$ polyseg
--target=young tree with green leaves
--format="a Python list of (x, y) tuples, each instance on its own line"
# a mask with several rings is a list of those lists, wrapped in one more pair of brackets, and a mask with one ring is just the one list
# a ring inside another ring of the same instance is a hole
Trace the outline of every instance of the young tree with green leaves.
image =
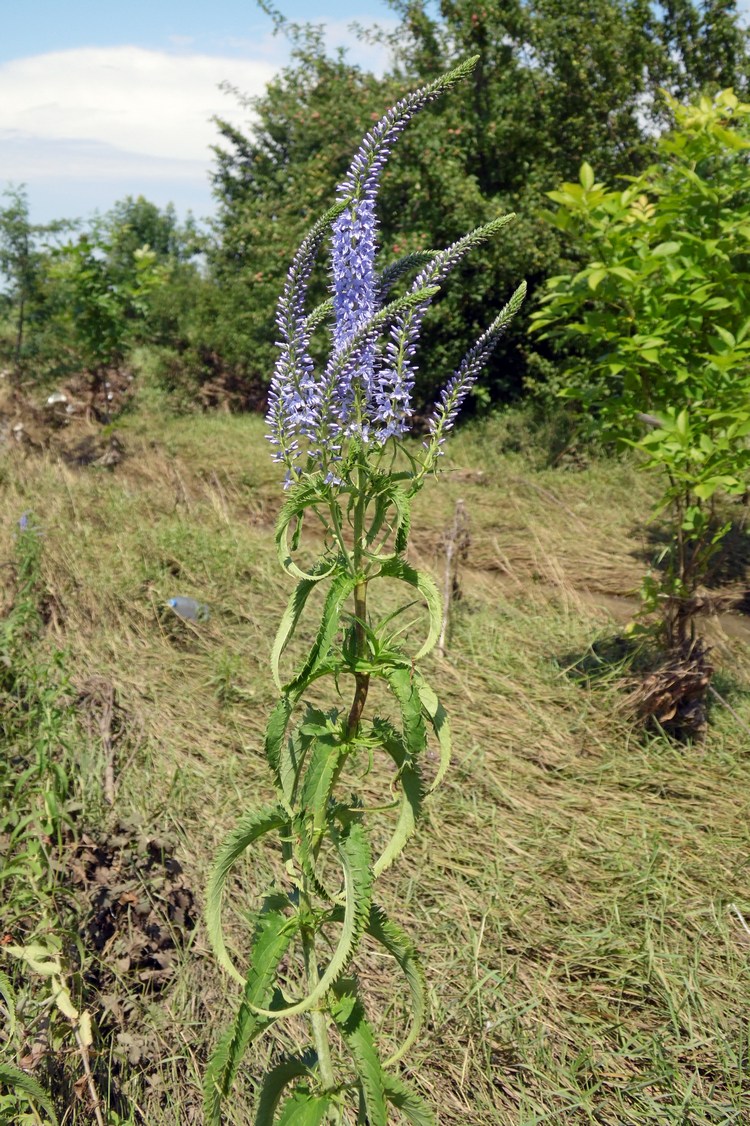
[(45, 264), (49, 257), (48, 238), (69, 229), (72, 224), (62, 221), (43, 225), (31, 223), (27, 192), (24, 186), (8, 188), (2, 193), (8, 204), (0, 210), (0, 275), (4, 280), (6, 301), (12, 323), (12, 342), (8, 350), (15, 376), (20, 375), (30, 319), (40, 312)]
[(696, 594), (730, 525), (729, 502), (747, 491), (750, 472), (750, 108), (729, 89), (685, 107), (670, 99), (675, 127), (658, 142), (659, 161), (618, 189), (599, 183), (589, 163), (582, 166), (579, 178), (548, 194), (559, 207), (553, 220), (586, 259), (582, 269), (551, 278), (542, 308), (532, 318), (535, 331), (574, 350), (559, 378), (560, 394), (577, 404), (590, 430), (635, 447), (647, 469), (658, 472), (661, 489), (659, 509), (667, 514), (669, 539), (659, 572), (644, 582), (645, 610), (658, 610), (665, 646), (688, 651), (695, 637)]

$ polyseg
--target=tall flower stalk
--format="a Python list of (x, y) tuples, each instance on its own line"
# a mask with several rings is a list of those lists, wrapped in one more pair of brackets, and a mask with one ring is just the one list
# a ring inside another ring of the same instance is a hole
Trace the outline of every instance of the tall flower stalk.
[[(513, 216), (497, 218), (441, 251), (409, 256), (378, 274), (376, 267), (376, 198), (380, 173), (395, 140), (413, 115), (470, 72), (477, 60), (473, 58), (395, 105), (364, 139), (328, 213), (314, 226), (292, 261), (277, 312), (279, 353), (269, 398), (268, 427), (276, 458), (285, 468), (287, 492), (275, 536), (281, 566), (298, 583), (282, 618), (270, 659), (280, 696), (266, 727), (265, 750), (276, 792), (272, 803), (245, 815), (221, 848), (207, 893), (207, 927), (219, 963), (244, 988), (237, 1016), (212, 1055), (205, 1081), (206, 1121), (218, 1125), (247, 1046), (278, 1021), (306, 1017), (312, 1047), (277, 1058), (259, 1086), (255, 1126), (316, 1126), (328, 1122), (384, 1126), (400, 1117), (415, 1126), (430, 1126), (435, 1116), (396, 1068), (419, 1034), (426, 1008), (424, 974), (412, 940), (375, 900), (373, 883), (397, 859), (417, 826), (425, 799), (443, 782), (452, 750), (446, 713), (418, 666), (439, 638), (442, 606), (434, 582), (406, 562), (411, 500), (437, 466), (448, 431), (497, 340), (524, 299), (522, 284), (446, 383), (434, 407), (423, 447), (403, 443), (410, 426), (417, 340), (425, 312), (450, 270), (473, 248), (498, 232)], [(282, 874), (256, 914), (252, 950), (242, 973), (229, 955), (222, 923), (222, 907), (232, 866), (259, 841), (275, 841)], [(356, 974), (357, 956), (366, 942), (389, 954), (410, 1012), (399, 1042), (383, 1055)], [(309, 653), (290, 679), (283, 680), (279, 666), (314, 591), (325, 589), (321, 622)], [(331, 298), (311, 313), (306, 312), (307, 287), (314, 261), (327, 236), (331, 244)], [(409, 652), (400, 639), (399, 616), (416, 601), (427, 607), (426, 638)], [(371, 587), (381, 582), (409, 587), (410, 602), (387, 615), (372, 610)], [(304, 570), (297, 561), (304, 525), (312, 519), (322, 528), (323, 546), (316, 563)], [(391, 763), (390, 796), (373, 808), (362, 795), (380, 776), (377, 758)], [(332, 341), (327, 362), (316, 371), (309, 341), (329, 321)], [(390, 714), (368, 716), (368, 701), (375, 682), (388, 690)], [(439, 767), (429, 782), (423, 767), (429, 735), (439, 747)], [(401, 297), (391, 298), (392, 287), (417, 271)], [(383, 813), (392, 819), (384, 836)]]

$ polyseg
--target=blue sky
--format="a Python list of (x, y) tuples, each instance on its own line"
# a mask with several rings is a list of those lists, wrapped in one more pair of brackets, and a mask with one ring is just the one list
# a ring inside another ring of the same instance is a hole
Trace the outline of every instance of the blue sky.
[[(233, 100), (217, 89), (223, 80), (248, 93), (259, 93), (288, 56), (284, 38), (272, 34), (272, 22), (252, 0), (131, 0), (126, 4), (111, 4), (103, 0), (28, 0), (4, 12), (0, 51), (0, 185), (26, 183), (34, 221), (83, 216), (104, 210), (127, 194), (144, 194), (162, 207), (172, 200), (182, 214), (190, 208), (198, 218), (209, 215), (213, 208), (208, 177), (211, 161), (210, 144), (218, 138), (210, 119), (216, 112), (242, 126), (247, 119)], [(349, 46), (353, 60), (380, 70), (386, 59), (379, 49), (357, 44), (350, 22), (396, 24), (394, 11), (382, 0), (276, 0), (276, 5), (288, 18), (326, 23), (329, 44)]]

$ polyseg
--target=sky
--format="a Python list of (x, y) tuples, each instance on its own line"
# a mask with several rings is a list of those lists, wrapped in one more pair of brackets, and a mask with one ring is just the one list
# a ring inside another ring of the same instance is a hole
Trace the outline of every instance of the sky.
[[(142, 194), (161, 207), (172, 201), (183, 217), (189, 209), (199, 219), (210, 216), (214, 208), (209, 179), (212, 157), (210, 146), (220, 139), (211, 118), (215, 113), (243, 128), (248, 116), (231, 96), (218, 89), (225, 82), (248, 94), (258, 94), (289, 57), (286, 39), (274, 35), (272, 21), (253, 0), (133, 0), (116, 4), (101, 0), (30, 0), (6, 7), (0, 44), (0, 189), (25, 183), (33, 222), (44, 223), (60, 218), (78, 218), (105, 211), (125, 196)], [(326, 40), (332, 46), (347, 45), (352, 60), (378, 72), (387, 63), (383, 49), (358, 43), (350, 23), (396, 25), (395, 13), (383, 0), (277, 0), (274, 5), (289, 19), (326, 24)]]

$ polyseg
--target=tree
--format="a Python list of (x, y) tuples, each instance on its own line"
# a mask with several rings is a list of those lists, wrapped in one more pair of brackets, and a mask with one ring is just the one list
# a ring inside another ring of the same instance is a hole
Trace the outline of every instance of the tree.
[(69, 229), (72, 224), (62, 221), (45, 225), (31, 224), (28, 197), (24, 186), (10, 187), (2, 192), (9, 204), (0, 210), (0, 273), (5, 279), (6, 297), (12, 312), (13, 326), (12, 362), (16, 377), (20, 374), (29, 314), (35, 303), (40, 301), (44, 264), (48, 248), (45, 242), (50, 236)]
[[(501, 252), (488, 249), (466, 268), (462, 283), (440, 300), (425, 333), (422, 394), (426, 401), (434, 389), (428, 373), (445, 370), (466, 349), (483, 322), (484, 309), (509, 292), (515, 279), (525, 275), (532, 291), (559, 269), (563, 250), (556, 230), (543, 221), (544, 193), (588, 159), (605, 175), (637, 174), (653, 156), (656, 137), (665, 119), (660, 86), (683, 95), (717, 83), (745, 87), (748, 71), (747, 39), (732, 2), (679, 0), (659, 6), (640, 0), (448, 0), (434, 6), (420, 0), (391, 0), (402, 22), (393, 36), (381, 35), (395, 50), (395, 68), (380, 81), (348, 65), (343, 57), (327, 59), (319, 36), (311, 32), (297, 43), (293, 65), (271, 84), (263, 97), (244, 102), (257, 118), (248, 134), (224, 124), (214, 183), (220, 206), (219, 243), (211, 259), (225, 314), (213, 317), (216, 346), (267, 378), (274, 355), (270, 312), (292, 249), (302, 230), (330, 199), (358, 130), (408, 89), (429, 80), (467, 56), (481, 54), (472, 84), (449, 104), (433, 108), (408, 130), (383, 182), (383, 221), (382, 244), (396, 256), (405, 250), (443, 247), (464, 230), (510, 209), (520, 213)], [(484, 393), (498, 400), (521, 390), (529, 358), (519, 331), (499, 350)]]
[(107, 368), (121, 362), (127, 349), (138, 340), (140, 328), (148, 312), (148, 298), (155, 289), (165, 284), (168, 275), (157, 261), (156, 255), (147, 245), (132, 251), (129, 271), (125, 272), (123, 259), (113, 266), (112, 244), (96, 240), (95, 235), (83, 234), (76, 240), (65, 245), (57, 252), (52, 275), (57, 284), (65, 313), (69, 343), (76, 361), (90, 374), (95, 392), (99, 390)]
[(669, 649), (689, 653), (695, 639), (696, 594), (728, 529), (726, 498), (744, 495), (750, 481), (750, 196), (748, 181), (750, 107), (728, 90), (685, 107), (670, 100), (676, 127), (658, 143), (659, 160), (621, 190), (597, 182), (591, 166), (584, 163), (578, 179), (549, 194), (558, 205), (557, 227), (577, 241), (587, 260), (583, 268), (551, 279), (542, 309), (533, 316), (535, 328), (576, 348), (561, 378), (561, 393), (578, 404), (590, 428), (610, 439), (621, 439), (634, 446), (662, 486), (658, 509), (666, 512), (669, 538), (658, 577), (649, 575), (644, 585), (645, 609), (659, 611), (662, 639)]

